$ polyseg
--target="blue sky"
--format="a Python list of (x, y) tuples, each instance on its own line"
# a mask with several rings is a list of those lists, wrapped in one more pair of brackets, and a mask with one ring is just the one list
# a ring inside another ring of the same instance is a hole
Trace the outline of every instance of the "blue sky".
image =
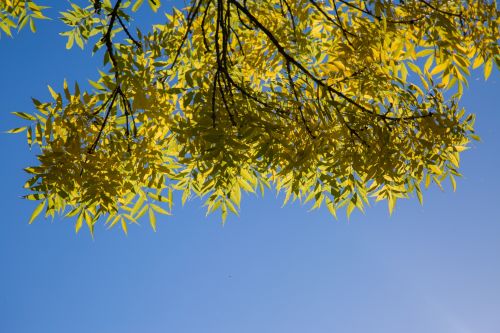
[[(416, 199), (400, 201), (393, 216), (389, 218), (386, 203), (375, 204), (363, 214), (355, 211), (348, 222), (342, 213), (337, 222), (323, 209), (311, 212), (297, 203), (280, 208), (282, 200), (269, 191), (264, 198), (248, 196), (242, 202), (241, 217), (230, 217), (224, 227), (217, 216), (206, 217), (200, 201), (193, 201), (182, 207), (178, 199), (172, 216), (159, 221), (156, 234), (145, 222), (141, 227), (131, 226), (126, 237), (119, 228), (106, 231), (104, 227), (97, 228), (95, 240), (85, 230), (75, 235), (72, 221), (56, 219), (27, 224), (34, 203), (20, 199), (25, 175), (22, 169), (35, 161), (22, 136), (0, 134), (0, 150), (3, 156), (0, 171), (2, 181), (0, 207), (0, 332), (16, 333), (33, 332), (59, 333), (152, 332), (245, 332), (447, 333), (500, 333), (500, 187), (499, 74), (497, 70), (486, 83), (476, 71), (462, 102), (468, 111), (477, 113), (476, 128), (483, 141), (462, 155), (463, 177), (455, 194), (447, 184), (445, 193), (435, 187), (425, 192), (424, 205), (420, 206)], [(70, 82), (95, 78), (101, 60), (77, 49), (66, 51), (64, 38), (57, 35), (61, 27), (57, 21), (39, 23), (37, 35), (25, 31), (14, 39), (0, 39), (0, 118), (2, 131), (23, 124), (9, 112), (32, 110), (30, 97), (49, 98), (46, 86), (61, 87), (63, 77)]]

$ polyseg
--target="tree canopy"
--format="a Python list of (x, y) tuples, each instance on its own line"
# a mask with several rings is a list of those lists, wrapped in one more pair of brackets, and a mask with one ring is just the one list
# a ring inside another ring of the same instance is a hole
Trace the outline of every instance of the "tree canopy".
[[(90, 47), (104, 58), (99, 80), (90, 82), (89, 91), (81, 91), (77, 83), (71, 89), (65, 81), (60, 92), (50, 87), (51, 101), (33, 100), (36, 112), (15, 112), (30, 123), (11, 132), (26, 132), (28, 146), (37, 146), (38, 164), (25, 169), (29, 174), (26, 199), (39, 201), (30, 222), (45, 210), (45, 216), (75, 216), (77, 232), (85, 223), (93, 233), (95, 223), (105, 218), (110, 228), (118, 224), (127, 232), (127, 226), (147, 214), (152, 227), (156, 229), (156, 214), (171, 214), (173, 192), (181, 192), (182, 203), (192, 197), (204, 198), (208, 213), (220, 211), (224, 221), (229, 211), (238, 214), (242, 192), (263, 192), (269, 186), (285, 193), (285, 200), (299, 200), (318, 208), (325, 205), (332, 214), (345, 205), (348, 216), (355, 208), (362, 210), (373, 198), (387, 201), (391, 213), (398, 199), (416, 195), (422, 203), (422, 188), (449, 179), (454, 188), (461, 154), (476, 137), (473, 114), (467, 114), (459, 102), (471, 70), (482, 66), (486, 80), (495, 66), (500, 67), (500, 17), (495, 0), (331, 0), (191, 0), (186, 8), (172, 10), (163, 23), (146, 30), (137, 29), (133, 19), (144, 1), (91, 0), (85, 8), (72, 1), (60, 19), (68, 26), (66, 47)], [(0, 3), (0, 32), (9, 35), (28, 24), (34, 32), (36, 19), (45, 19), (43, 0), (5, 0)], [(148, 0), (151, 10), (162, 12), (160, 0)]]

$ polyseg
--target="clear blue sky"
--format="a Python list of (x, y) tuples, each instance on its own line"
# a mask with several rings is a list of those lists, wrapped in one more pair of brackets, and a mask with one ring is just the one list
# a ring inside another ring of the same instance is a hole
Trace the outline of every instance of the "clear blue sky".
[[(486, 84), (479, 73), (474, 73), (462, 103), (470, 112), (477, 112), (477, 130), (484, 141), (463, 154), (461, 171), (466, 176), (458, 181), (458, 190), (455, 194), (447, 184), (445, 193), (436, 188), (426, 191), (423, 208), (416, 199), (401, 201), (390, 218), (385, 203), (376, 204), (363, 215), (356, 211), (348, 222), (342, 213), (338, 222), (331, 218), (325, 209), (311, 212), (297, 204), (281, 208), (281, 199), (269, 192), (264, 199), (251, 196), (244, 198), (240, 218), (230, 217), (224, 227), (216, 216), (206, 217), (200, 201), (192, 201), (183, 208), (177, 200), (173, 216), (160, 221), (155, 234), (148, 225), (131, 226), (127, 237), (118, 228), (107, 231), (100, 226), (93, 241), (85, 229), (76, 236), (70, 220), (42, 221), (29, 225), (27, 221), (35, 204), (20, 199), (25, 175), (21, 169), (34, 161), (23, 136), (0, 134), (1, 215), (0, 224), (0, 332), (13, 333), (199, 332), (238, 333), (312, 332), (317, 333), (500, 333), (500, 111), (500, 74), (495, 72)], [(23, 124), (9, 112), (32, 110), (30, 97), (48, 98), (47, 84), (61, 88), (63, 78), (84, 83), (87, 78), (94, 78), (101, 59), (78, 50), (66, 51), (64, 38), (57, 35), (61, 27), (57, 21), (39, 23), (39, 32), (34, 35), (26, 31), (14, 39), (0, 39), (0, 127), (2, 131)]]

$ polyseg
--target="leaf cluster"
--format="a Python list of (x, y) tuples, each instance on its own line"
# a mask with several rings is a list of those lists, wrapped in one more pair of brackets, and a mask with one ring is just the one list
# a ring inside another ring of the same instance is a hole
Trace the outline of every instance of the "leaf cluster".
[[(348, 215), (355, 209), (364, 210), (373, 196), (376, 201), (386, 200), (391, 214), (398, 199), (415, 195), (422, 202), (422, 188), (449, 179), (455, 189), (461, 153), (477, 136), (473, 130), (474, 116), (466, 113), (459, 103), (471, 70), (483, 66), (485, 79), (500, 62), (499, 31), (500, 16), (495, 1), (434, 1), (418, 0), (401, 2), (348, 0), (333, 1), (295, 0), (192, 0), (190, 7), (167, 14), (165, 24), (155, 25), (150, 32), (129, 30), (131, 17), (143, 2), (93, 1), (85, 9), (72, 4), (62, 19), (72, 29), (62, 34), (68, 37), (68, 47), (93, 43), (95, 52), (103, 47), (104, 69), (90, 92), (81, 92), (78, 86), (71, 90), (64, 83), (62, 95), (50, 88), (53, 100), (46, 102), (35, 101), (36, 114), (17, 113), (32, 124), (12, 132), (26, 131), (28, 144), (38, 146), (38, 164), (25, 170), (32, 175), (25, 186), (30, 193), (26, 198), (41, 201), (35, 216), (45, 208), (46, 215), (77, 216), (76, 231), (86, 222), (91, 231), (101, 217), (106, 216), (109, 227), (120, 224), (126, 233), (128, 225), (148, 213), (151, 225), (156, 228), (156, 214), (171, 214), (173, 192), (179, 192), (183, 203), (191, 197), (204, 197), (208, 213), (220, 211), (223, 221), (229, 212), (237, 214), (243, 192), (264, 192), (266, 187), (273, 187), (285, 194), (285, 201), (298, 200), (318, 208), (325, 204), (333, 215), (344, 206)], [(159, 1), (149, 1), (151, 8), (158, 11)]]
[(43, 10), (49, 8), (45, 6), (36, 5), (35, 1), (29, 0), (2, 0), (0, 3), (0, 38), (2, 32), (12, 37), (12, 30), (22, 30), (28, 23), (32, 32), (36, 32), (35, 20), (40, 19), (49, 19), (43, 14)]

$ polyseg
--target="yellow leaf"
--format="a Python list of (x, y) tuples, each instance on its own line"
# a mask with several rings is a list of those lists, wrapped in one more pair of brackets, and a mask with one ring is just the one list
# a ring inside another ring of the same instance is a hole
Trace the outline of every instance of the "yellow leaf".
[(434, 173), (438, 175), (441, 175), (442, 173), (442, 169), (435, 165), (429, 165), (428, 168)]
[(7, 133), (18, 133), (22, 132), (28, 128), (27, 126), (23, 126), (25, 127), (21, 127), (8, 130)]
[(45, 206), (46, 200), (45, 200), (41, 202), (40, 203), (37, 207), (36, 207), (31, 216), (29, 222), (29, 224), (33, 223), (33, 222), (35, 219), (42, 211)]
[(461, 152), (469, 149), (469, 147), (457, 145), (455, 147), (454, 145), (454, 149), (458, 152)]
[(454, 193), (456, 190), (456, 181), (454, 177), (452, 176), (454, 175), (450, 175), (449, 177), (451, 182)]
[(482, 65), (484, 63), (484, 59), (480, 56), (476, 56), (476, 58), (475, 58), (473, 63), (472, 68), (475, 69)]
[(493, 66), (493, 59), (490, 59), (489, 61), (485, 63), (484, 72), (484, 77), (486, 81), (489, 77), (491, 73)]
[(390, 215), (392, 215), (393, 212), (395, 207), (397, 198), (390, 193), (389, 192), (388, 201), (388, 206)]
[(123, 232), (127, 235), (128, 233), (128, 227), (126, 222), (122, 217), (121, 219), (121, 224)]
[(143, 0), (137, 0), (132, 7), (132, 11), (135, 12), (139, 9), (143, 2)]
[(171, 215), (171, 213), (170, 213), (161, 207), (157, 205), (153, 204), (150, 204), (151, 208), (155, 211), (161, 214), (166, 215)]
[(33, 121), (37, 119), (33, 116), (29, 114), (22, 112), (13, 112), (11, 113), (19, 117), (24, 119)]
[(417, 183), (415, 187), (415, 188), (417, 195), (419, 201), (422, 206), (423, 204), (423, 198), (420, 187)]
[(154, 231), (156, 232), (156, 217), (154, 213), (153, 209), (149, 209), (149, 218), (150, 224)]
[(75, 233), (78, 233), (81, 228), (83, 224), (83, 211), (80, 211), (80, 215), (79, 213), (75, 226)]
[(350, 200), (346, 211), (347, 213), (347, 215), (348, 219), (349, 219), (352, 212), (356, 206), (355, 202), (351, 201)]
[(327, 199), (327, 207), (331, 215), (334, 216), (335, 219), (337, 219), (337, 216), (335, 207), (333, 202), (329, 199)]
[(447, 68), (448, 64), (449, 63), (441, 63), (433, 68), (433, 69), (430, 73), (431, 76), (433, 76), (441, 72)]

